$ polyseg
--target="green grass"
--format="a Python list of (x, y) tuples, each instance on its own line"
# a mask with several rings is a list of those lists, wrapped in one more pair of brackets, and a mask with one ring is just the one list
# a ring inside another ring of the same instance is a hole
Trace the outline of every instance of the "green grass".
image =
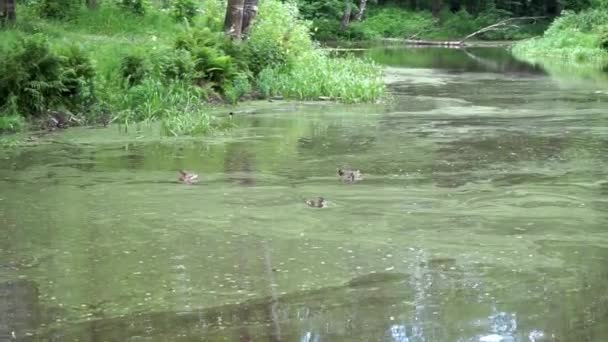
[[(251, 93), (278, 94), (294, 99), (315, 99), (323, 95), (348, 103), (377, 101), (384, 91), (380, 68), (369, 62), (352, 58), (332, 59), (318, 50), (311, 40), (308, 23), (300, 20), (297, 7), (293, 3), (270, 0), (262, 2), (249, 39), (237, 45), (228, 43), (222, 32), (224, 8), (220, 0), (204, 0), (203, 13), (189, 22), (175, 20), (169, 10), (150, 7), (144, 16), (134, 15), (110, 2), (102, 2), (97, 10), (78, 9), (65, 20), (39, 19), (34, 6), (18, 5), (18, 22), (13, 26), (0, 30), (0, 58), (20, 49), (21, 40), (35, 36), (42, 39), (50, 48), (51, 53), (63, 59), (67, 47), (75, 46), (94, 68), (93, 85), (89, 99), (80, 103), (82, 111), (75, 113), (88, 122), (100, 121), (107, 117), (126, 128), (137, 122), (160, 122), (164, 135), (204, 134), (232, 127), (232, 122), (216, 119), (211, 113), (208, 102), (223, 101), (232, 104)], [(7, 116), (7, 103), (0, 102), (1, 129), (13, 131), (25, 127), (13, 116)], [(65, 101), (50, 97), (44, 104), (49, 109), (63, 109), (52, 107)], [(142, 69), (131, 66), (125, 70), (126, 57), (135, 62), (142, 61)], [(133, 69), (142, 71), (135, 82), (125, 82), (126, 75), (130, 81)], [(188, 51), (178, 50), (176, 42), (180, 39), (185, 39)], [(20, 113), (26, 116), (40, 116), (45, 111), (34, 113)], [(175, 77), (183, 71), (190, 74), (185, 77)], [(167, 65), (171, 67), (172, 77), (167, 72)], [(59, 91), (51, 96), (64, 96)]]
[(18, 115), (0, 115), (0, 133), (5, 133), (10, 132), (8, 133), (18, 132), (24, 130), (26, 126), (25, 120), (22, 116)]
[(555, 20), (543, 36), (519, 42), (512, 49), (515, 56), (526, 61), (540, 63), (547, 61), (551, 63), (559, 63), (582, 64), (601, 66), (608, 64), (608, 11), (600, 10), (589, 10), (578, 13), (570, 12)]
[(304, 99), (317, 99), (321, 97), (326, 97), (346, 103), (373, 102), (379, 100), (384, 92), (384, 83), (382, 79), (382, 69), (370, 62), (351, 57), (343, 58), (331, 58), (321, 52), (316, 52), (307, 55), (296, 61), (291, 69), (286, 72), (275, 69), (267, 69), (262, 72), (258, 80), (258, 88), (267, 95), (279, 95), (287, 98)]

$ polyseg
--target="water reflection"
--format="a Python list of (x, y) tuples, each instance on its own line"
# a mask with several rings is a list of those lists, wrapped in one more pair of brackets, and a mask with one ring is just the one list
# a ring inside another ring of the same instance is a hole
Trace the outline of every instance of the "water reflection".
[[(254, 110), (234, 115), (242, 126), (225, 136), (177, 140), (126, 137), (110, 131), (69, 129), (65, 133), (72, 144), (49, 143), (0, 153), (6, 162), (0, 163), (0, 281), (0, 316), (0, 337), (28, 341), (339, 341), (476, 342), (605, 341), (608, 334), (606, 202), (608, 150), (606, 104), (593, 92), (581, 86), (557, 84), (533, 67), (502, 58), (505, 51), (475, 50), (445, 52), (423, 49), (414, 51), (391, 51), (378, 57), (395, 66), (410, 65), (390, 87), (395, 99), (387, 104), (368, 106), (293, 104), (256, 104)], [(336, 180), (334, 168), (345, 163), (364, 171), (366, 180), (348, 187)], [(202, 175), (200, 185), (185, 187), (174, 183), (177, 168), (193, 169)], [(309, 210), (301, 199), (309, 196), (328, 196), (333, 204), (326, 210)]]

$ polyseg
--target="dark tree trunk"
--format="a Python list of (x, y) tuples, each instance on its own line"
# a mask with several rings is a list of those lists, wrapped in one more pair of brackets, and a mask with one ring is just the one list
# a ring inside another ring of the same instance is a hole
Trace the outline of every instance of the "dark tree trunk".
[(224, 25), (224, 29), (225, 33), (233, 38), (238, 39), (241, 37), (242, 29), (244, 6), (244, 0), (229, 0), (228, 2), (225, 19)]
[(258, 9), (257, 4), (258, 6), (258, 0), (244, 0), (244, 10), (242, 18), (242, 25), (241, 30), (243, 35), (247, 35), (257, 14)]
[(437, 18), (439, 16), (441, 9), (441, 4), (442, 6), (441, 0), (432, 0), (431, 7), (432, 15)]
[(359, 0), (359, 7), (357, 12), (355, 16), (355, 20), (357, 21), (361, 21), (363, 16), (366, 9), (367, 0)]
[(560, 5), (559, 5), (558, 1), (553, 0), (549, 0), (545, 2), (545, 13), (542, 14), (545, 15), (552, 16), (556, 16), (560, 13), (559, 9)]
[(418, 4), (417, 0), (411, 0), (409, 1), (410, 5), (410, 9), (414, 11), (416, 11), (418, 8)]
[(86, 0), (86, 4), (89, 9), (96, 9), (98, 4), (97, 1), (98, 0)]
[(11, 23), (15, 22), (16, 19), (15, 0), (0, 0), (0, 22), (6, 22)]
[(340, 30), (343, 31), (347, 28), (350, 22), (350, 19), (352, 11), (352, 6), (350, 1), (346, 0), (345, 7), (346, 5), (345, 10), (341, 20), (340, 26)]

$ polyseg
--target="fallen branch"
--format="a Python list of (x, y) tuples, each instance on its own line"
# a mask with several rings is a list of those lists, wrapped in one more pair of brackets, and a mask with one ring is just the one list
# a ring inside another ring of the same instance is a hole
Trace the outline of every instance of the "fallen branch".
[(541, 16), (535, 16), (531, 17), (521, 17), (511, 18), (505, 19), (499, 22), (483, 28), (468, 35), (459, 41), (463, 46), (465, 41), (475, 36), (485, 32), (494, 31), (505, 30), (509, 28), (517, 28), (520, 26), (512, 24), (512, 22), (517, 21), (531, 20), (536, 21), (536, 20), (545, 18), (547, 17)]

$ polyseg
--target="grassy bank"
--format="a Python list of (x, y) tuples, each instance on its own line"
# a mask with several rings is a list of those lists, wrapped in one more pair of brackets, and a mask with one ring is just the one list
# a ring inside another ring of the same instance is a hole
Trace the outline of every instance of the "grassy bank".
[(384, 89), (380, 75), (380, 68), (368, 61), (349, 58), (339, 59), (331, 58), (322, 52), (311, 39), (309, 23), (301, 20), (295, 5), (274, 0), (261, 1), (257, 18), (247, 39), (239, 42), (231, 41), (222, 32), (225, 5), (222, 1), (206, 0), (198, 9), (196, 3), (185, 0), (177, 0), (168, 8), (152, 6), (140, 1), (102, 2), (99, 8), (92, 10), (80, 7), (56, 13), (43, 6), (57, 0), (45, 0), (36, 4), (18, 6), (18, 23), (0, 30), (0, 131), (18, 131), (28, 126), (43, 127), (62, 118), (52, 117), (48, 113), (70, 113), (70, 124), (121, 123), (126, 127), (135, 122), (161, 121), (162, 132), (168, 135), (201, 134), (231, 126), (225, 120), (211, 115), (210, 106), (255, 98), (279, 95), (292, 99), (314, 99), (327, 96), (348, 103), (378, 101)]
[(600, 67), (608, 65), (608, 9), (589, 9), (579, 13), (565, 12), (562, 16), (555, 20), (543, 36), (519, 42), (513, 47), (513, 52), (516, 57), (531, 62), (545, 64), (566, 63)]

